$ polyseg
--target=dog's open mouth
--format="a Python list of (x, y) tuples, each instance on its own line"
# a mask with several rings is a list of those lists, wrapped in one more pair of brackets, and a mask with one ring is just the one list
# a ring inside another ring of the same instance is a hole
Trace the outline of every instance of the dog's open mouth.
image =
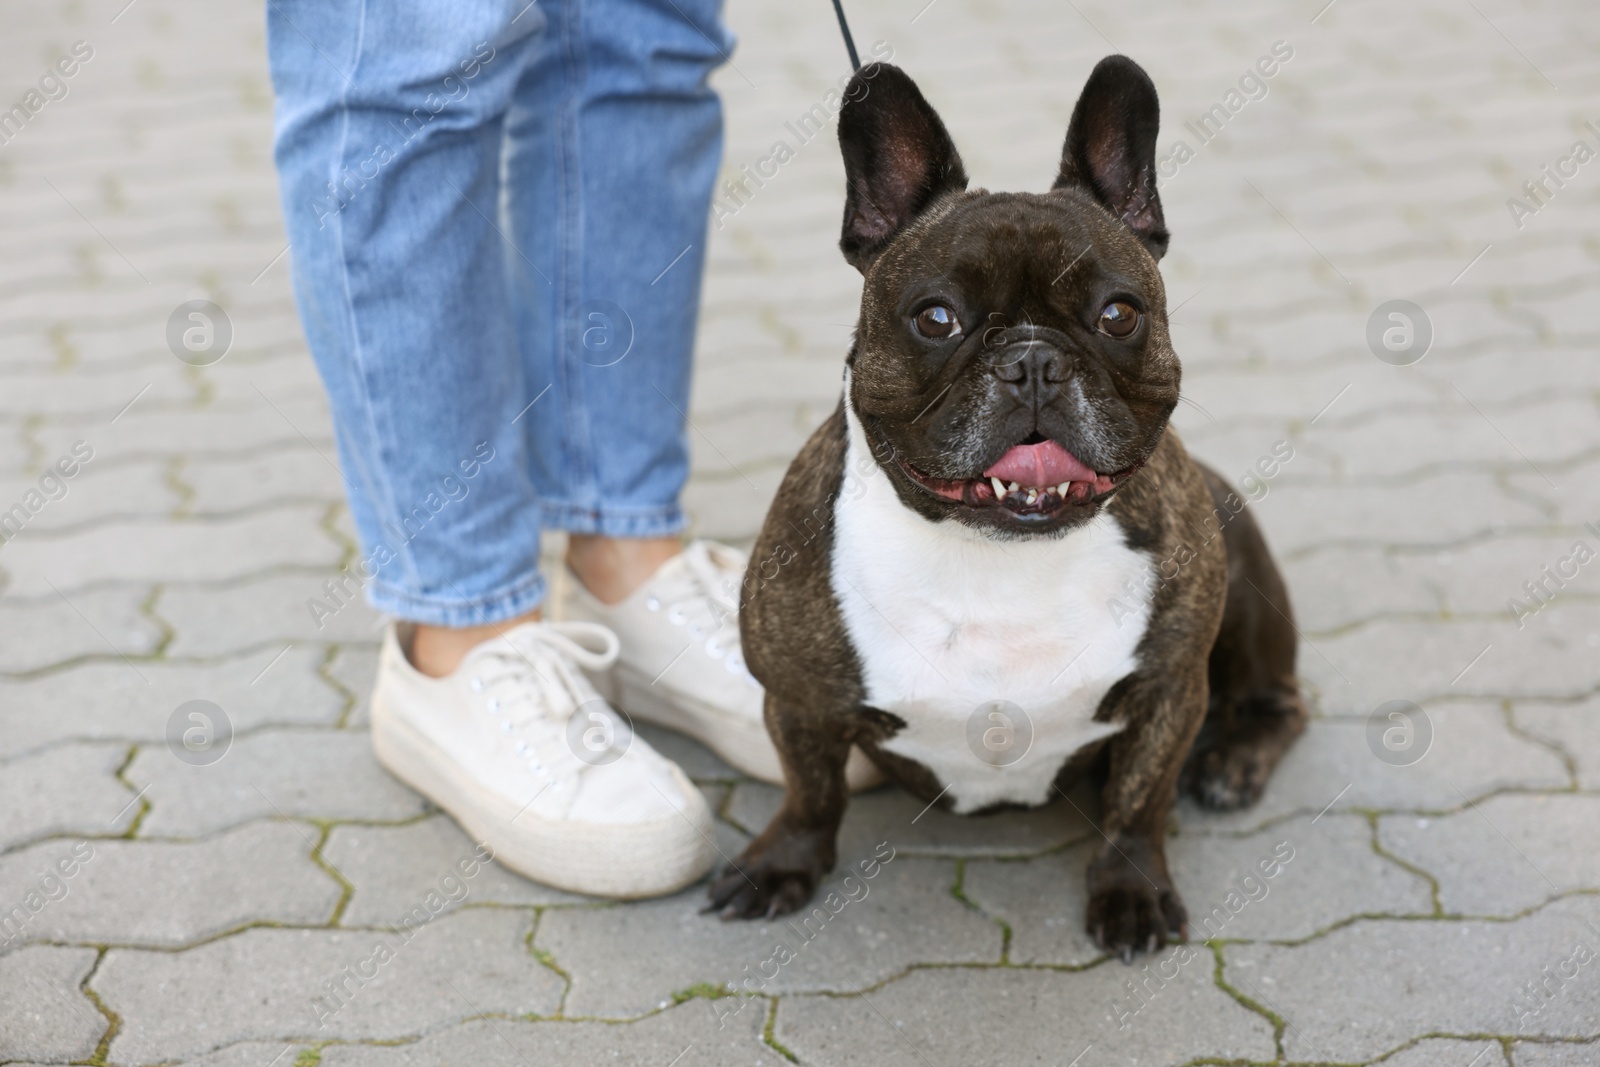
[(913, 480), (936, 496), (972, 507), (997, 507), (1017, 516), (1047, 516), (1069, 505), (1083, 505), (1108, 493), (1144, 465), (1142, 461), (1115, 473), (1099, 474), (1054, 441), (1048, 439), (1013, 446), (979, 478), (948, 480), (927, 476), (899, 458), (900, 468)]

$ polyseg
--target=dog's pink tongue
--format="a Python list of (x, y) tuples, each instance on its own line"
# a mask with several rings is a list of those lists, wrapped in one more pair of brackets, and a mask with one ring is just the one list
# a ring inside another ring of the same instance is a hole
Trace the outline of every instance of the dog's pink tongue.
[(1008, 450), (993, 466), (984, 472), (986, 477), (993, 477), (1025, 487), (1055, 486), (1067, 481), (1096, 482), (1096, 473), (1054, 441), (1048, 440), (1034, 445), (1017, 445)]

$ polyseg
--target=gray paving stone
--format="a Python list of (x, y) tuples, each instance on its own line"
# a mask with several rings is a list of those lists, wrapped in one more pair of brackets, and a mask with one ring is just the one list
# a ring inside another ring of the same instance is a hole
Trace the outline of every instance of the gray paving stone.
[(340, 645), (326, 669), (326, 674), (351, 694), (353, 702), (347, 722), (350, 726), (364, 726), (370, 722), (370, 696), (378, 668), (378, 647), (363, 645)]
[(1300, 651), (1299, 670), (1323, 691), (1324, 710), (1349, 713), (1397, 698), (1419, 700), (1447, 696), (1571, 698), (1589, 693), (1595, 686), (1591, 648), (1600, 647), (1600, 604), (1570, 601), (1551, 604), (1519, 632), (1508, 615), (1487, 620), (1469, 619), (1424, 625), (1412, 620), (1380, 619), (1335, 635), (1315, 638)]
[(51, 835), (107, 836), (123, 833), (138, 816), (139, 805), (132, 802), (136, 794), (115, 777), (116, 770), (126, 761), (129, 745), (113, 743), (77, 743), (58, 746), (7, 762), (0, 777), (0, 849)]
[(658, 1067), (682, 1056), (682, 1064), (781, 1065), (785, 1058), (761, 1039), (766, 1019), (765, 1000), (760, 1007), (721, 1021), (703, 999), (692, 1001), (633, 1023), (488, 1021), (468, 1022), (407, 1045), (387, 1046), (333, 1045), (323, 1051), (322, 1062), (330, 1067), (425, 1067), (467, 1063), (495, 1067), (534, 1064), (617, 1064), (632, 1067)]
[[(961, 816), (930, 806), (896, 786), (889, 785), (851, 797), (839, 835), (839, 855), (869, 854), (878, 843), (887, 839), (895, 848), (916, 854), (971, 856), (1028, 855), (1063, 845), (1095, 834), (1088, 816), (1096, 804), (1092, 793), (1085, 785), (1072, 790), (1070, 800), (1060, 799), (1042, 808), (973, 817)], [(727, 813), (733, 821), (753, 833), (761, 832), (781, 805), (782, 789), (762, 783), (742, 782), (735, 789)]]
[(1594, 1062), (1599, 1049), (1594, 1042), (1576, 1043), (1537, 1043), (1529, 1041), (1517, 1041), (1512, 1045), (1513, 1059), (1516, 1067), (1583, 1067)]
[[(1000, 969), (945, 969), (916, 971), (882, 988), (851, 997), (786, 997), (780, 1002), (774, 1036), (806, 1063), (909, 1066), (935, 1062), (990, 1067), (1020, 1063), (1066, 1063), (1092, 1049), (1081, 1063), (1123, 1064), (1178, 1063), (1201, 1057), (1273, 1059), (1272, 1030), (1266, 1019), (1243, 1008), (1213, 983), (1211, 952), (1197, 946), (1186, 963), (1172, 962), (1167, 973), (1146, 979), (1142, 970), (1111, 962), (1080, 973)], [(1149, 981), (1146, 1001), (1133, 993), (1134, 981)]]
[[(1508, 603), (1515, 598), (1527, 613), (1537, 608), (1522, 586), (1526, 582), (1542, 580), (1542, 567), (1556, 565), (1573, 555), (1574, 536), (1506, 535), (1444, 549), (1425, 551), (1400, 551), (1378, 547), (1356, 548), (1333, 547), (1306, 552), (1285, 563), (1284, 571), (1291, 588), (1298, 625), (1315, 641), (1345, 626), (1384, 614), (1437, 617), (1479, 615), (1491, 620), (1517, 620)], [(1580, 568), (1576, 579), (1556, 595), (1559, 599), (1588, 594), (1591, 576)]]
[(176, 947), (252, 922), (310, 925), (327, 922), (342, 892), (337, 882), (309, 859), (316, 832), (281, 822), (257, 822), (196, 842), (136, 841), (48, 841), (0, 857), (0, 900), (18, 900), (42, 887), (48, 902), (22, 929), (25, 939)]
[(0, 1014), (0, 1058), (7, 1060), (35, 1060), (62, 1063), (91, 1056), (109, 1023), (80, 989), (81, 982), (94, 965), (96, 950), (45, 946), (29, 946), (0, 956), (0, 998), (7, 1006)]
[[(1299, 819), (1245, 837), (1180, 835), (1168, 841), (1168, 867), (1189, 912), (1191, 939), (1290, 940), (1303, 938), (1360, 914), (1431, 914), (1430, 888), (1423, 879), (1376, 855), (1368, 846), (1369, 830), (1364, 817), (1326, 815), (1314, 825)], [(1085, 870), (1096, 849), (1096, 841), (1087, 841), (1064, 851), (1026, 861), (968, 861), (963, 887), (968, 899), (1012, 927), (1009, 960), (1018, 963), (1087, 964), (1103, 955), (1083, 928), (1087, 902)], [(1159, 953), (1164, 958), (1182, 949), (1168, 948)]]
[(234, 739), (231, 748), (217, 761), (204, 767), (181, 762), (162, 745), (142, 748), (126, 772), (128, 780), (150, 789), (146, 796), (153, 808), (140, 829), (151, 835), (198, 836), (251, 819), (275, 816), (306, 819), (400, 821), (423, 812), (425, 800), (383, 772), (372, 755), (369, 735), (364, 731), (274, 728)]
[[(1229, 948), (1223, 977), (1237, 989), (1276, 1010), (1290, 1024), (1284, 1038), (1286, 1054), (1293, 1060), (1365, 1061), (1417, 1037), (1430, 1034), (1488, 1033), (1550, 1038), (1594, 1037), (1600, 1026), (1593, 1009), (1600, 951), (1600, 900), (1570, 897), (1514, 922), (1365, 920), (1298, 947), (1255, 945)], [(1588, 966), (1570, 965), (1571, 978), (1549, 977), (1577, 954), (1580, 945), (1588, 948)], [(1549, 980), (1549, 999), (1531, 1001), (1527, 985)]]
[[(172, 656), (210, 657), (273, 644), (280, 646), (289, 642), (327, 642), (377, 643), (381, 639), (380, 618), (358, 594), (340, 594), (340, 601), (330, 600), (323, 584), (338, 581), (338, 573), (332, 567), (325, 572), (299, 572), (264, 576), (221, 585), (188, 585), (165, 588), (154, 606), (157, 614), (172, 626), (176, 634), (166, 653)], [(307, 604), (312, 600), (331, 609), (333, 614), (315, 613)]]
[[(110, 455), (129, 457), (160, 455), (236, 455), (262, 448), (304, 446), (307, 438), (332, 456), (325, 401), (321, 396), (271, 397), (278, 410), (258, 395), (230, 404), (215, 404), (175, 419), (166, 411), (137, 404), (112, 426), (101, 420), (52, 419), (37, 430), (37, 437), (47, 454), (57, 456), (80, 437)], [(204, 442), (200, 449), (194, 448), (197, 441)], [(159, 313), (163, 318), (170, 306)]]
[(694, 780), (727, 780), (741, 777), (740, 772), (731, 767), (713, 752), (689, 736), (655, 724), (636, 720), (635, 727), (639, 735), (662, 755), (674, 762)]
[(222, 660), (212, 665), (158, 661), (138, 663), (138, 671), (149, 684), (141, 683), (121, 660), (85, 664), (23, 681), (0, 680), (0, 758), (9, 758), (64, 739), (118, 739), (164, 745), (168, 722), (181, 704), (197, 699), (211, 700), (225, 711), (236, 734), (268, 724), (334, 724), (345, 704), (341, 695), (316, 674), (324, 653), (314, 648), (292, 648), (275, 659), (279, 650), (269, 648), (259, 653)]
[(1460, 1040), (1429, 1038), (1418, 1042), (1380, 1061), (1384, 1067), (1494, 1067), (1508, 1067), (1509, 1062), (1499, 1042), (1483, 1040)]
[(20, 539), (6, 546), (6, 566), (13, 579), (10, 592), (17, 596), (40, 597), (53, 593), (46, 580), (70, 595), (84, 585), (99, 582), (143, 583), (227, 581), (281, 566), (325, 567), (332, 571), (340, 563), (342, 550), (320, 527), (323, 509), (310, 505), (293, 505), (252, 514), (243, 518), (154, 523), (116, 522), (100, 524), (80, 532), (47, 538)]
[[(1215, 422), (1185, 406), (1180, 406), (1181, 417), (1174, 416), (1182, 440), (1190, 454), (1219, 473), (1238, 491), (1252, 499), (1262, 496), (1263, 484), (1268, 495), (1278, 486), (1295, 482), (1326, 483), (1337, 478), (1339, 470), (1336, 454), (1323, 445), (1307, 441), (1302, 430), (1289, 422), (1274, 427), (1241, 421)], [(1271, 454), (1274, 449), (1284, 445), (1294, 449), (1286, 462)], [(1262, 479), (1262, 470), (1271, 472), (1271, 478)]]
[(1600, 482), (1600, 459), (1592, 459), (1560, 468), (1545, 467), (1543, 477), (1537, 470), (1512, 468), (1504, 479), (1509, 490), (1542, 503), (1553, 520), (1574, 527), (1600, 521), (1595, 503)]
[(1462, 811), (1440, 817), (1389, 816), (1380, 820), (1380, 840), (1388, 850), (1431, 873), (1440, 881), (1440, 904), (1448, 913), (1470, 915), (1513, 915), (1559, 894), (1577, 889), (1600, 890), (1600, 796), (1566, 794), (1504, 795), (1489, 798)]
[(787, 1061), (761, 1038), (768, 1011), (765, 1000), (739, 1014), (720, 1019), (707, 1001), (697, 999), (631, 1024), (573, 1022), (473, 1021), (406, 1045), (388, 1046), (333, 1045), (323, 1051), (322, 1063), (330, 1067), (447, 1067), (464, 1062), (491, 1067), (525, 1067), (529, 1064), (605, 1063), (628, 1067), (660, 1067), (680, 1057), (683, 1065), (771, 1065), (775, 1067)]
[[(805, 911), (772, 921), (726, 922), (700, 912), (706, 898), (703, 884), (671, 897), (622, 907), (556, 909), (546, 912), (535, 939), (574, 979), (564, 1010), (570, 1016), (634, 1017), (670, 1001), (674, 994), (705, 982), (772, 994), (799, 990), (842, 989), (882, 981), (915, 962), (995, 962), (1000, 958), (1000, 928), (959, 903), (950, 893), (955, 871), (952, 862), (897, 855), (888, 863), (872, 866), (874, 851), (857, 854), (841, 849), (839, 866)], [(844, 884), (846, 864), (868, 863), (875, 876), (864, 881), (857, 871), (853, 885)]]
[(1592, 699), (1570, 704), (1541, 704), (1533, 702), (1515, 702), (1513, 714), (1515, 722), (1530, 734), (1554, 742), (1576, 762), (1578, 788), (1593, 790), (1600, 787), (1600, 700)]
[[(1401, 556), (1381, 547), (1338, 547), (1314, 550), (1281, 562), (1297, 625), (1314, 641), (1350, 625), (1384, 615), (1439, 615), (1442, 589), (1421, 556)], [(1302, 656), (1315, 657), (1315, 651), (1302, 650)]]
[[(832, 409), (819, 411), (803, 406), (798, 411), (793, 401), (782, 401), (771, 407), (755, 403), (744, 404), (737, 410), (709, 413), (695, 419), (707, 441), (715, 444), (715, 450), (707, 448), (699, 460), (698, 473), (739, 478), (739, 472), (752, 468), (773, 467), (784, 468), (811, 434), (820, 418), (813, 422), (811, 415), (826, 417)], [(736, 466), (726, 456), (740, 456)], [(835, 378), (834, 389), (839, 389)]]
[[(1575, 547), (1581, 540), (1591, 554), (1600, 551), (1600, 540), (1582, 530), (1576, 534), (1563, 536), (1509, 536), (1456, 547), (1434, 554), (1432, 575), (1446, 610), (1456, 613), (1502, 614), (1513, 620), (1524, 614), (1522, 630), (1532, 625), (1538, 615), (1526, 616), (1526, 612), (1537, 610), (1539, 604), (1527, 592), (1524, 584), (1546, 582), (1545, 567), (1553, 572), (1562, 565), (1577, 572), (1574, 578), (1562, 581), (1564, 587), (1556, 593), (1558, 599), (1600, 594), (1600, 577), (1575, 561), (1583, 554)], [(1514, 599), (1524, 605), (1520, 611), (1513, 611), (1508, 603)], [(1426, 568), (1425, 556), (1414, 561)]]
[(1423, 757), (1406, 767), (1381, 761), (1368, 744), (1366, 716), (1314, 720), (1274, 773), (1258, 805), (1237, 813), (1206, 812), (1184, 797), (1174, 810), (1184, 833), (1249, 830), (1292, 814), (1313, 816), (1331, 805), (1332, 812), (1366, 809), (1453, 810), (1473, 798), (1503, 788), (1564, 789), (1569, 779), (1558, 757), (1546, 747), (1517, 737), (1508, 730), (1498, 709), (1463, 704), (1428, 705), (1424, 708), (1433, 732), (1431, 747)]
[[(43, 484), (45, 504), (30, 515), (20, 535), (25, 538), (66, 529), (73, 529), (108, 519), (133, 517), (156, 518), (172, 515), (183, 502), (183, 497), (167, 478), (168, 462), (154, 459), (141, 462), (118, 462), (113, 458), (97, 454), (96, 460), (77, 466), (77, 473), (70, 479), (61, 480), (58, 475)], [(0, 478), (0, 506), (9, 514), (12, 504), (26, 502), (29, 491), (40, 491), (44, 470), (30, 470), (26, 473)], [(40, 462), (52, 465), (67, 456), (44, 456)]]
[[(1218, 343), (1210, 337), (1196, 347), (1194, 333), (1180, 324), (1173, 343), (1185, 362), (1184, 392), (1224, 426), (1261, 421), (1261, 447), (1268, 447), (1289, 427), (1306, 427), (1300, 439), (1313, 448), (1319, 447), (1318, 430), (1322, 428), (1321, 411), (1330, 423), (1411, 401), (1424, 402), (1431, 398), (1426, 386), (1417, 380), (1396, 380), (1387, 368), (1364, 361), (1330, 360), (1306, 368), (1278, 362), (1239, 366), (1235, 343), (1224, 340), (1213, 361), (1206, 356)], [(1231, 272), (1221, 271), (1214, 261), (1205, 265), (1212, 277), (1207, 286), (1225, 285), (1232, 290), (1227, 299), (1234, 305), (1247, 300), (1252, 276), (1265, 266), (1259, 263)], [(1197, 419), (1185, 414), (1189, 426), (1212, 425), (1196, 411)], [(1341, 524), (1361, 517), (1346, 510)], [(1349, 493), (1350, 500), (1359, 504), (1363, 497)], [(1324, 496), (1320, 498), (1325, 507), (1334, 497)], [(1275, 488), (1288, 489), (1290, 480)], [(1295, 461), (1287, 466), (1293, 473)]]
[(1013, 932), (1007, 957), (1014, 963), (1054, 963), (1084, 965), (1104, 955), (1084, 929), (1086, 901), (1085, 870), (1095, 851), (1094, 843), (1086, 841), (1060, 852), (1028, 860), (995, 861), (970, 859), (966, 865), (962, 886), (965, 897), (988, 914), (1006, 923)]
[(307, 1055), (314, 1050), (314, 1046), (277, 1041), (244, 1041), (185, 1061), (185, 1067), (292, 1067), (302, 1055)]
[(759, 532), (766, 509), (781, 482), (785, 467), (774, 466), (769, 468), (746, 470), (750, 483), (739, 477), (714, 481), (707, 479), (694, 482), (685, 488), (681, 503), (689, 519), (688, 536), (707, 537), (728, 543), (752, 542)]
[(25, 600), (11, 596), (0, 600), (0, 628), (8, 635), (0, 651), (0, 672), (25, 673), (83, 657), (106, 657), (126, 672), (143, 670), (142, 666), (129, 667), (122, 658), (138, 659), (154, 652), (165, 635), (161, 627), (141, 610), (150, 593), (146, 588), (88, 589), (62, 595), (46, 590), (44, 596)]
[(1354, 483), (1400, 479), (1416, 471), (1454, 467), (1558, 463), (1593, 446), (1587, 432), (1597, 418), (1593, 400), (1583, 396), (1569, 396), (1510, 406), (1498, 403), (1495, 394), (1474, 396), (1452, 395), (1431, 410), (1363, 420), (1357, 425), (1331, 425), (1316, 432), (1316, 442), (1337, 454), (1343, 475)]
[(1256, 515), (1272, 544), (1286, 552), (1327, 544), (1414, 545), (1431, 546), (1448, 544), (1487, 530), (1509, 527), (1537, 527), (1547, 520), (1541, 509), (1503, 493), (1492, 474), (1484, 472), (1449, 472), (1406, 485), (1372, 484), (1337, 486), (1285, 483), (1259, 503)]
[(335, 826), (322, 853), (351, 883), (355, 890), (341, 918), (342, 925), (394, 927), (432, 892), (440, 908), (452, 910), (466, 903), (489, 903), (515, 905), (582, 902), (586, 899), (532, 882), (492, 862), (479, 864), (477, 846), (448, 816), (441, 813), (404, 826)]
[(196, 388), (181, 375), (182, 366), (174, 361), (172, 366), (155, 369), (127, 370), (111, 373), (85, 373), (81, 367), (40, 368), (32, 371), (18, 370), (6, 373), (7, 392), (0, 404), (0, 413), (26, 415), (41, 413), (57, 414), (102, 415), (108, 420), (126, 404), (148, 387), (139, 399), (141, 403), (180, 403), (193, 400)]
[[(217, 401), (259, 401), (257, 389), (276, 399), (322, 394), (322, 385), (292, 310), (286, 306), (292, 299), (288, 273), (276, 267), (256, 285), (272, 293), (275, 301), (257, 312), (264, 335), (260, 346), (202, 370), (201, 376)], [(288, 242), (285, 238), (275, 246), (265, 249), (269, 258)]]
[[(360, 931), (253, 929), (179, 953), (125, 949), (109, 951), (92, 986), (124, 1022), (109, 1055), (115, 1062), (145, 1062), (188, 1057), (235, 1042), (266, 1037), (304, 1040), (405, 1038), (481, 1013), (548, 1014), (557, 1006), (561, 979), (534, 959), (524, 943), (532, 920), (525, 911), (469, 909), (418, 928), (406, 942), (399, 935)], [(342, 981), (347, 992), (334, 995)]]
[(194, 514), (226, 513), (290, 501), (311, 501), (331, 503), (341, 500), (343, 493), (338, 470), (329, 463), (337, 460), (330, 451), (317, 452), (302, 443), (297, 447), (291, 447), (262, 454), (230, 459), (199, 459), (186, 463), (183, 469), (183, 479), (195, 492), (189, 509)]

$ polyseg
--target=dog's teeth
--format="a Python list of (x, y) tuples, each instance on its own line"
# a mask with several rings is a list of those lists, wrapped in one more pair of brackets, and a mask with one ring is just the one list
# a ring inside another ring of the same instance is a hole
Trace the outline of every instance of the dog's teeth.
[(1018, 491), (1019, 487), (1019, 483), (1013, 481), (1010, 482), (1008, 487), (1010, 492), (1014, 492)]
[(1056, 493), (1064, 499), (1067, 495), (1071, 484), (1070, 481), (1065, 481), (1056, 487)]
[(1006, 490), (1004, 484), (996, 477), (991, 476), (990, 481), (994, 491), (997, 500), (1002, 499), (1006, 494)]
[(1027, 491), (1026, 502), (1031, 505), (1036, 502), (1038, 495), (1038, 489), (1031, 488)]

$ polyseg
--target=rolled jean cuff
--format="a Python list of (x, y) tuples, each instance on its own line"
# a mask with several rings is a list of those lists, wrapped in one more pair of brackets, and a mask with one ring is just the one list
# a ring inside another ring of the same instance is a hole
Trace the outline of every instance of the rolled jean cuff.
[(681, 532), (687, 525), (686, 517), (678, 505), (665, 505), (639, 508), (617, 507), (594, 508), (561, 502), (540, 499), (539, 512), (543, 526), (571, 533), (622, 538), (646, 538), (670, 536)]
[(367, 597), (372, 606), (380, 612), (411, 622), (440, 627), (459, 628), (492, 624), (519, 617), (541, 606), (547, 595), (547, 583), (542, 573), (535, 571), (510, 587), (470, 599), (455, 597), (446, 598), (420, 595), (375, 581), (368, 586)]

